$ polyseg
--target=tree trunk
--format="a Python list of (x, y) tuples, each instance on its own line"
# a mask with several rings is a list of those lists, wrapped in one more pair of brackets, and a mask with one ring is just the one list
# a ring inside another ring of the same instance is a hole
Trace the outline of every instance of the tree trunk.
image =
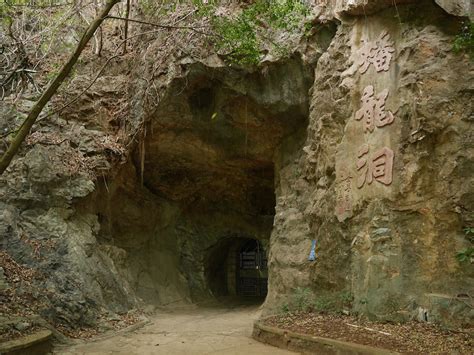
[(61, 69), (56, 78), (52, 81), (32, 108), (7, 150), (2, 157), (0, 161), (0, 176), (6, 170), (19, 148), (21, 144), (29, 133), (31, 129), (45, 105), (46, 105), (69, 74), (77, 61), (82, 52), (94, 34), (97, 29), (102, 23), (110, 11), (120, 0), (108, 0), (102, 11), (94, 20), (90, 25), (82, 37), (75, 50), (65, 65)]
[(125, 17), (126, 18), (125, 22), (124, 35), (123, 54), (126, 54), (127, 50), (127, 46), (128, 34), (129, 24), (130, 6), (130, 0), (127, 0), (126, 4), (126, 8)]

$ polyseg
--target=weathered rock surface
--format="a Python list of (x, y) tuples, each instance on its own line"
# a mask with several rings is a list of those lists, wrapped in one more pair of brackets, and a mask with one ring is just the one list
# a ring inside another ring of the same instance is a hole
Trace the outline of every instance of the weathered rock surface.
[[(458, 264), (456, 253), (473, 245), (463, 234), (463, 227), (472, 227), (474, 206), (472, 124), (472, 61), (450, 49), (462, 21), (447, 13), (466, 17), (468, 9), (463, 2), (423, 2), (363, 1), (321, 1), (317, 33), (303, 42), (292, 57), (275, 62), (266, 59), (257, 70), (229, 69), (218, 56), (200, 56), (200, 60), (178, 53), (167, 56), (152, 46), (143, 58), (135, 58), (129, 77), (112, 72), (101, 79), (94, 90), (61, 116), (41, 122), (6, 174), (0, 176), (0, 246), (19, 263), (38, 270), (44, 277), (37, 282), (43, 290), (41, 316), (61, 326), (79, 327), (96, 324), (100, 315), (111, 317), (144, 303), (159, 305), (202, 300), (213, 297), (206, 274), (211, 253), (222, 238), (253, 237), (269, 248), (269, 293), (264, 307), (267, 313), (276, 311), (292, 297), (297, 287), (308, 289), (315, 301), (322, 297), (333, 299), (349, 294), (353, 300), (353, 311), (381, 320), (402, 320), (413, 317), (454, 326), (472, 324), (473, 312), (466, 304), (465, 295), (472, 296), (474, 281), (471, 263)], [(8, 131), (13, 110), (1, 107), (0, 129)], [(122, 126), (134, 137), (127, 146), (118, 144)], [(313, 239), (317, 241), (316, 262), (307, 261)], [(156, 91), (148, 90), (145, 78), (156, 77)], [(0, 289), (11, 287), (0, 277)]]
[[(288, 169), (294, 173), (285, 179), (286, 189), (278, 189), (275, 225), (271, 239), (270, 262), (270, 291), (266, 305), (268, 309), (287, 302), (295, 285), (313, 290), (316, 298), (329, 296), (335, 300), (348, 289), (354, 296), (354, 310), (377, 319), (406, 319), (415, 315), (419, 308), (427, 310), (427, 320), (449, 324), (472, 324), (474, 313), (456, 296), (472, 293), (474, 282), (470, 264), (459, 265), (455, 257), (457, 252), (470, 246), (462, 228), (472, 225), (473, 178), (471, 173), (473, 161), (472, 130), (472, 64), (468, 58), (452, 54), (452, 37), (447, 29), (455, 27), (455, 23), (436, 7), (426, 3), (387, 9), (368, 17), (353, 18), (348, 25), (341, 25), (327, 52), (320, 58), (315, 73), (308, 137), (304, 150), (280, 174)], [(371, 64), (365, 72), (360, 59), (365, 43), (379, 40), (385, 30), (390, 37), (391, 62), (386, 71)], [(359, 149), (365, 146), (370, 149), (368, 155), (385, 147), (394, 153), (392, 173), (388, 172), (389, 159), (385, 154), (384, 171), (373, 172)], [(369, 86), (374, 86), (374, 96), (382, 106), (368, 106), (360, 113), (364, 91)], [(440, 310), (440, 301), (433, 301), (432, 292), (453, 300), (450, 310)], [(317, 261), (311, 262), (304, 260), (309, 255), (312, 238), (317, 240)], [(387, 121), (391, 113), (394, 121), (371, 128), (366, 121), (384, 117)], [(421, 10), (424, 14), (422, 22), (412, 22)], [(397, 10), (400, 15), (400, 21), (394, 16)], [(383, 180), (389, 174), (393, 181)], [(383, 90), (388, 90), (385, 96), (380, 96)], [(381, 108), (373, 111), (369, 107)]]
[(450, 14), (457, 16), (469, 17), (472, 20), (474, 16), (473, 3), (471, 0), (434, 0), (440, 6), (447, 12)]
[(335, 4), (335, 14), (360, 15), (370, 15), (380, 10), (398, 5), (410, 3), (415, 3), (417, 0), (334, 0)]
[[(79, 211), (75, 204), (95, 190), (96, 184), (91, 174), (92, 169), (110, 167), (109, 157), (115, 154), (110, 149), (109, 137), (104, 131), (88, 128), (84, 125), (55, 118), (50, 121), (41, 121), (18, 157), (0, 178), (0, 240), (2, 250), (6, 252), (18, 263), (37, 271), (37, 276), (33, 281), (36, 290), (42, 290), (37, 294), (31, 293), (31, 305), (40, 303), (39, 309), (33, 309), (46, 319), (57, 325), (73, 328), (96, 324), (99, 315), (105, 312), (105, 304), (109, 312), (124, 312), (137, 303), (135, 297), (127, 291), (129, 286), (120, 279), (114, 263), (102, 249), (97, 247), (97, 237), (100, 227), (97, 216), (87, 211)], [(33, 292), (19, 282), (12, 286), (19, 295)], [(8, 122), (13, 117), (5, 115), (2, 122)]]
[[(413, 0), (321, 0), (316, 1), (316, 5), (325, 9), (326, 14), (331, 13), (337, 17), (348, 15), (354, 15), (365, 16), (370, 15), (387, 8), (402, 6), (408, 4), (414, 4), (419, 3), (419, 1)], [(433, 1), (448, 13), (455, 16), (468, 17), (472, 19), (473, 16), (472, 1), (468, 0), (435, 0)]]

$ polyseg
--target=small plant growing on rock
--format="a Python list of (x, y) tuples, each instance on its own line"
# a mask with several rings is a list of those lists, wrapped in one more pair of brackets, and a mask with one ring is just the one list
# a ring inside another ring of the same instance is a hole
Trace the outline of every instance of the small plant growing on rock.
[(313, 306), (312, 301), (312, 294), (309, 288), (298, 287), (294, 291), (294, 293), (290, 296), (289, 301), (281, 305), (280, 309), (282, 313), (297, 312), (306, 312), (312, 310)]
[(341, 303), (343, 307), (351, 308), (352, 307), (353, 299), (354, 299), (352, 293), (349, 291), (345, 291), (341, 293), (339, 297)]
[(294, 297), (293, 298), (295, 307), (297, 311), (309, 311), (312, 305), (311, 302), (311, 290), (308, 288), (304, 288), (298, 287), (295, 291)]
[[(339, 312), (347, 314), (348, 310), (352, 307), (353, 297), (352, 292), (347, 291), (330, 295), (320, 295), (314, 300), (313, 294), (309, 288), (299, 287), (295, 289), (294, 293), (291, 297), (290, 302), (282, 305), (281, 308), (282, 313), (295, 312), (306, 312), (329, 313), (337, 313)], [(345, 308), (346, 312), (343, 311)]]
[(365, 298), (361, 298), (359, 301), (359, 303), (363, 305), (367, 305), (368, 303), (368, 299), (364, 297)]
[(328, 296), (320, 296), (315, 300), (314, 305), (314, 310), (320, 313), (331, 313), (336, 311), (338, 307), (337, 308), (337, 304), (333, 298)]
[(472, 264), (474, 261), (474, 248), (472, 247), (468, 247), (470, 248), (466, 248), (456, 253), (456, 258), (460, 264), (468, 263), (468, 262)]
[[(460, 264), (469, 263), (473, 264), (474, 260), (474, 247), (471, 246), (464, 249), (456, 253), (456, 258)], [(465, 236), (468, 241), (472, 243), (474, 242), (474, 227), (464, 227), (463, 230)]]
[(465, 22), (462, 27), (461, 33), (457, 35), (454, 41), (453, 48), (454, 52), (457, 53), (463, 52), (468, 53), (472, 60), (474, 57), (474, 22)]
[(465, 227), (463, 230), (466, 238), (471, 242), (474, 242), (474, 227)]

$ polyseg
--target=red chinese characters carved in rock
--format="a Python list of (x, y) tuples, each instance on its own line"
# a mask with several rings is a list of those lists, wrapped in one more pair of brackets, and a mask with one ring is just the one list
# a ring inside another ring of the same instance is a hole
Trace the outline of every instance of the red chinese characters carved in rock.
[(369, 146), (365, 143), (359, 150), (358, 154), (357, 169), (358, 173), (357, 182), (357, 188), (361, 189), (366, 183), (370, 184), (375, 180), (385, 185), (389, 185), (392, 183), (394, 154), (392, 150), (386, 147), (383, 148), (377, 151), (369, 158)]
[(364, 125), (364, 132), (373, 132), (375, 126), (379, 128), (391, 124), (394, 120), (393, 114), (389, 111), (385, 111), (385, 102), (389, 93), (388, 89), (384, 90), (377, 95), (375, 95), (374, 87), (371, 85), (365, 87), (361, 100), (363, 106), (356, 112), (355, 119), (359, 121), (362, 120)]
[(361, 58), (359, 62), (359, 70), (362, 74), (366, 72), (370, 66), (370, 65), (374, 65), (377, 72), (385, 71), (389, 70), (391, 60), (395, 51), (393, 44), (387, 31), (383, 31), (379, 36), (377, 40), (372, 42), (364, 41), (360, 52)]

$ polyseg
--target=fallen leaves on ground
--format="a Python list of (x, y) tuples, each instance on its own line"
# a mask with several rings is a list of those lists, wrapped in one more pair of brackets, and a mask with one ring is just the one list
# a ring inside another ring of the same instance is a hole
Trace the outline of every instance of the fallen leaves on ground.
[[(141, 319), (142, 311), (133, 310), (127, 313), (119, 315), (113, 319), (109, 319), (103, 314), (97, 323), (103, 326), (107, 325), (106, 329), (109, 331), (117, 331), (126, 328), (139, 322)], [(105, 328), (102, 327), (102, 331), (99, 327), (87, 327), (76, 329), (71, 329), (67, 327), (58, 324), (55, 328), (63, 334), (71, 338), (78, 339), (90, 339), (98, 336), (103, 333)]]
[(284, 315), (271, 317), (265, 320), (265, 324), (294, 332), (329, 338), (381, 348), (407, 354), (442, 354), (453, 353), (466, 354), (471, 353), (473, 346), (472, 329), (464, 329), (460, 331), (444, 330), (432, 324), (415, 322), (411, 322), (400, 324), (372, 322), (350, 316), (312, 313), (291, 313)]

